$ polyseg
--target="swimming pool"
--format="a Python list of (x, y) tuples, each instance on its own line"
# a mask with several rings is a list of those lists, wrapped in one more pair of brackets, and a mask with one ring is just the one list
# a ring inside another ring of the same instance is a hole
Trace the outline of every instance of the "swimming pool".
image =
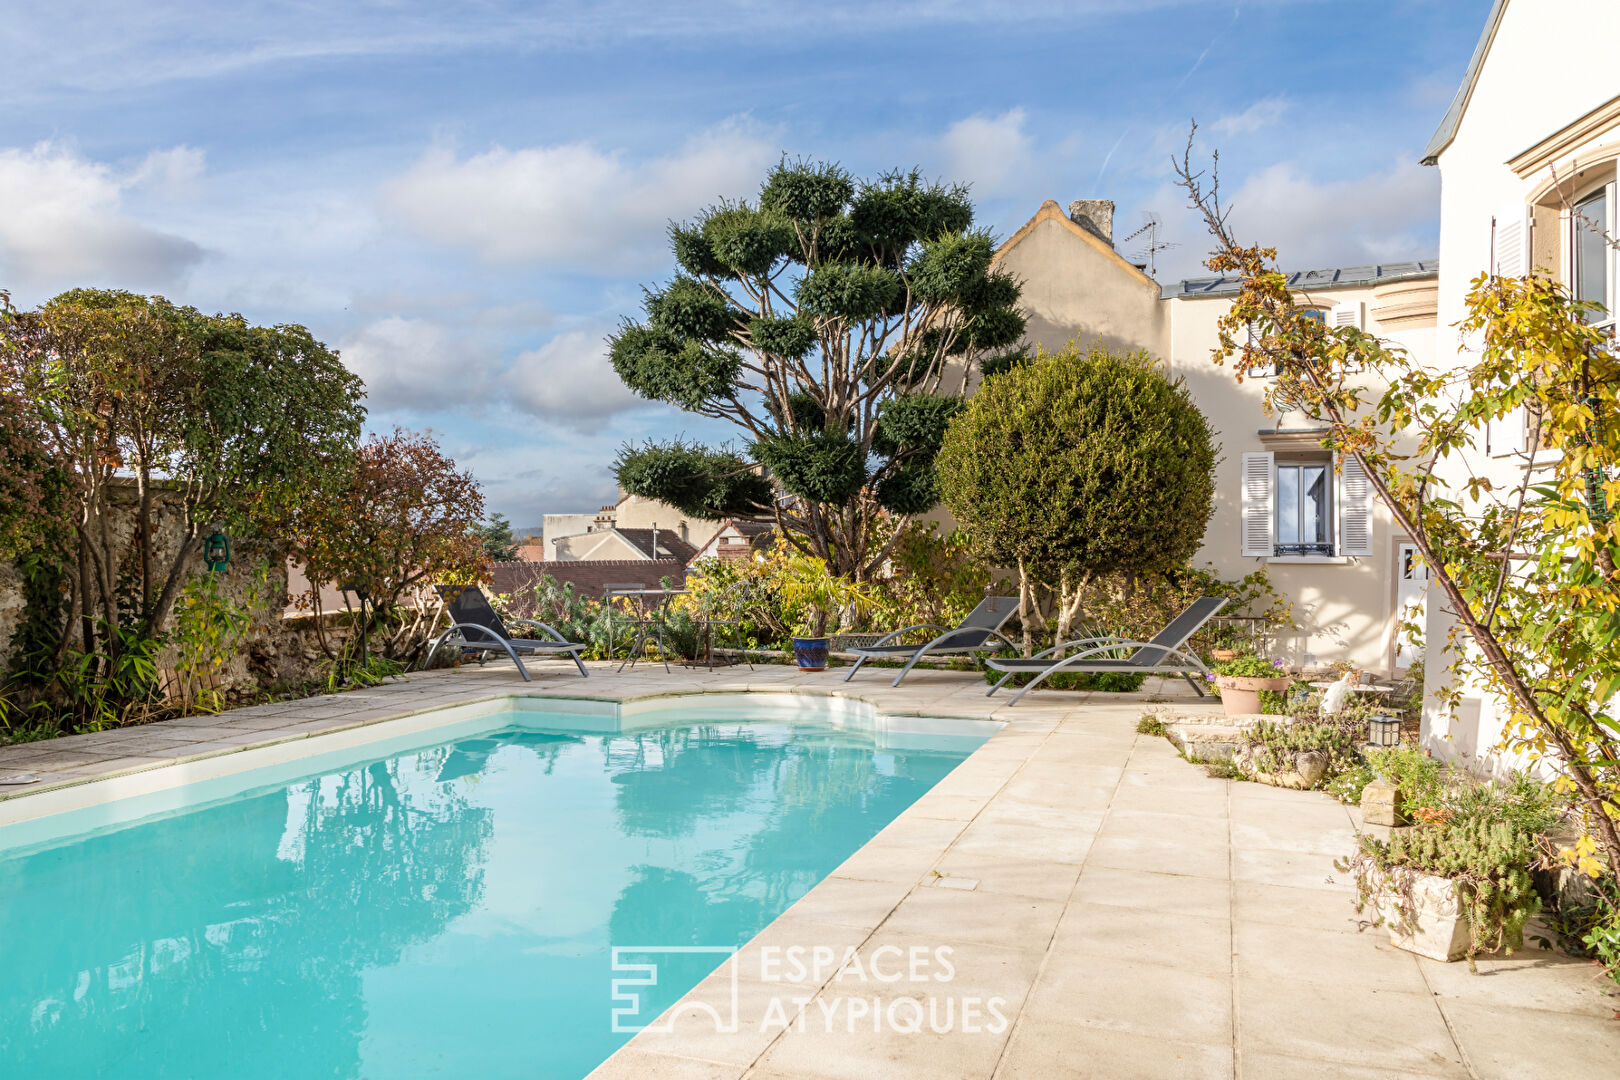
[[(141, 793), (0, 826), (0, 1062), (6, 1075), (158, 1077), (583, 1077), (630, 1036), (612, 1029), (611, 947), (742, 945), (958, 764), (992, 729), (976, 722), (891, 720), (849, 701), (732, 697), (627, 706), (514, 698), (334, 750), (309, 739), (296, 758), (283, 748), (234, 754), (227, 773), (181, 784), (151, 773)], [(649, 1020), (714, 967), (719, 957), (699, 954), (663, 966), (644, 1013)]]

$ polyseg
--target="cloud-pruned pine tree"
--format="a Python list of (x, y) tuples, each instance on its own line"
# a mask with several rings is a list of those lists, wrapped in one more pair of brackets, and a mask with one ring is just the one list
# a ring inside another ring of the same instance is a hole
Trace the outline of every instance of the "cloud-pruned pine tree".
[(666, 502), (694, 517), (770, 519), (803, 550), (826, 560), (840, 574), (862, 580), (877, 571), (903, 523), (939, 503), (933, 458), (977, 368), (1006, 366), (1024, 332), (1017, 280), (992, 266), (993, 243), (987, 231), (975, 229), (967, 189), (925, 181), (915, 169), (859, 181), (834, 164), (783, 161), (768, 174), (756, 202), (721, 202), (669, 230), (677, 271), (665, 285), (646, 291), (644, 319), (625, 321), (609, 341), (613, 369), (633, 392), (701, 416), (729, 420), (745, 434), (741, 445), (710, 447), (681, 440), (624, 446), (614, 468), (626, 492)]

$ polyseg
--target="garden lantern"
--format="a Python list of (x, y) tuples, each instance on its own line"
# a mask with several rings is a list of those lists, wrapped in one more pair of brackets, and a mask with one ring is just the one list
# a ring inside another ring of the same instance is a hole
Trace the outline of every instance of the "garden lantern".
[(210, 571), (225, 571), (230, 559), (231, 547), (229, 537), (217, 527), (214, 532), (205, 539), (203, 552), (205, 563)]
[(1401, 732), (1401, 720), (1396, 717), (1384, 715), (1375, 715), (1369, 718), (1368, 744), (1375, 748), (1386, 748), (1399, 746)]

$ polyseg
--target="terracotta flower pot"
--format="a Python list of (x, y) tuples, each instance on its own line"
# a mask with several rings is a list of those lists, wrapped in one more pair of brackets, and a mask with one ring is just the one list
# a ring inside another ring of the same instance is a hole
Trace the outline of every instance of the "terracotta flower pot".
[(1223, 711), (1228, 715), (1254, 714), (1261, 712), (1259, 693), (1266, 690), (1280, 692), (1287, 690), (1293, 681), (1291, 676), (1269, 677), (1244, 677), (1217, 675), (1214, 683), (1220, 688)]
[(826, 637), (814, 638), (793, 637), (793, 652), (797, 666), (803, 671), (822, 671), (826, 669), (829, 654), (830, 638)]
[(1225, 648), (1212, 648), (1210, 652), (1211, 657), (1217, 662), (1223, 663), (1237, 658), (1239, 654), (1237, 650)]

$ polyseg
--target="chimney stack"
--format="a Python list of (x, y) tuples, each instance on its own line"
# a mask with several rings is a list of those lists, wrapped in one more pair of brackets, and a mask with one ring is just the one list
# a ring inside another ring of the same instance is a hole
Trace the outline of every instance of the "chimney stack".
[(1068, 208), (1068, 217), (1077, 225), (1096, 236), (1113, 248), (1113, 219), (1116, 205), (1112, 200), (1098, 199), (1080, 199), (1071, 202)]

